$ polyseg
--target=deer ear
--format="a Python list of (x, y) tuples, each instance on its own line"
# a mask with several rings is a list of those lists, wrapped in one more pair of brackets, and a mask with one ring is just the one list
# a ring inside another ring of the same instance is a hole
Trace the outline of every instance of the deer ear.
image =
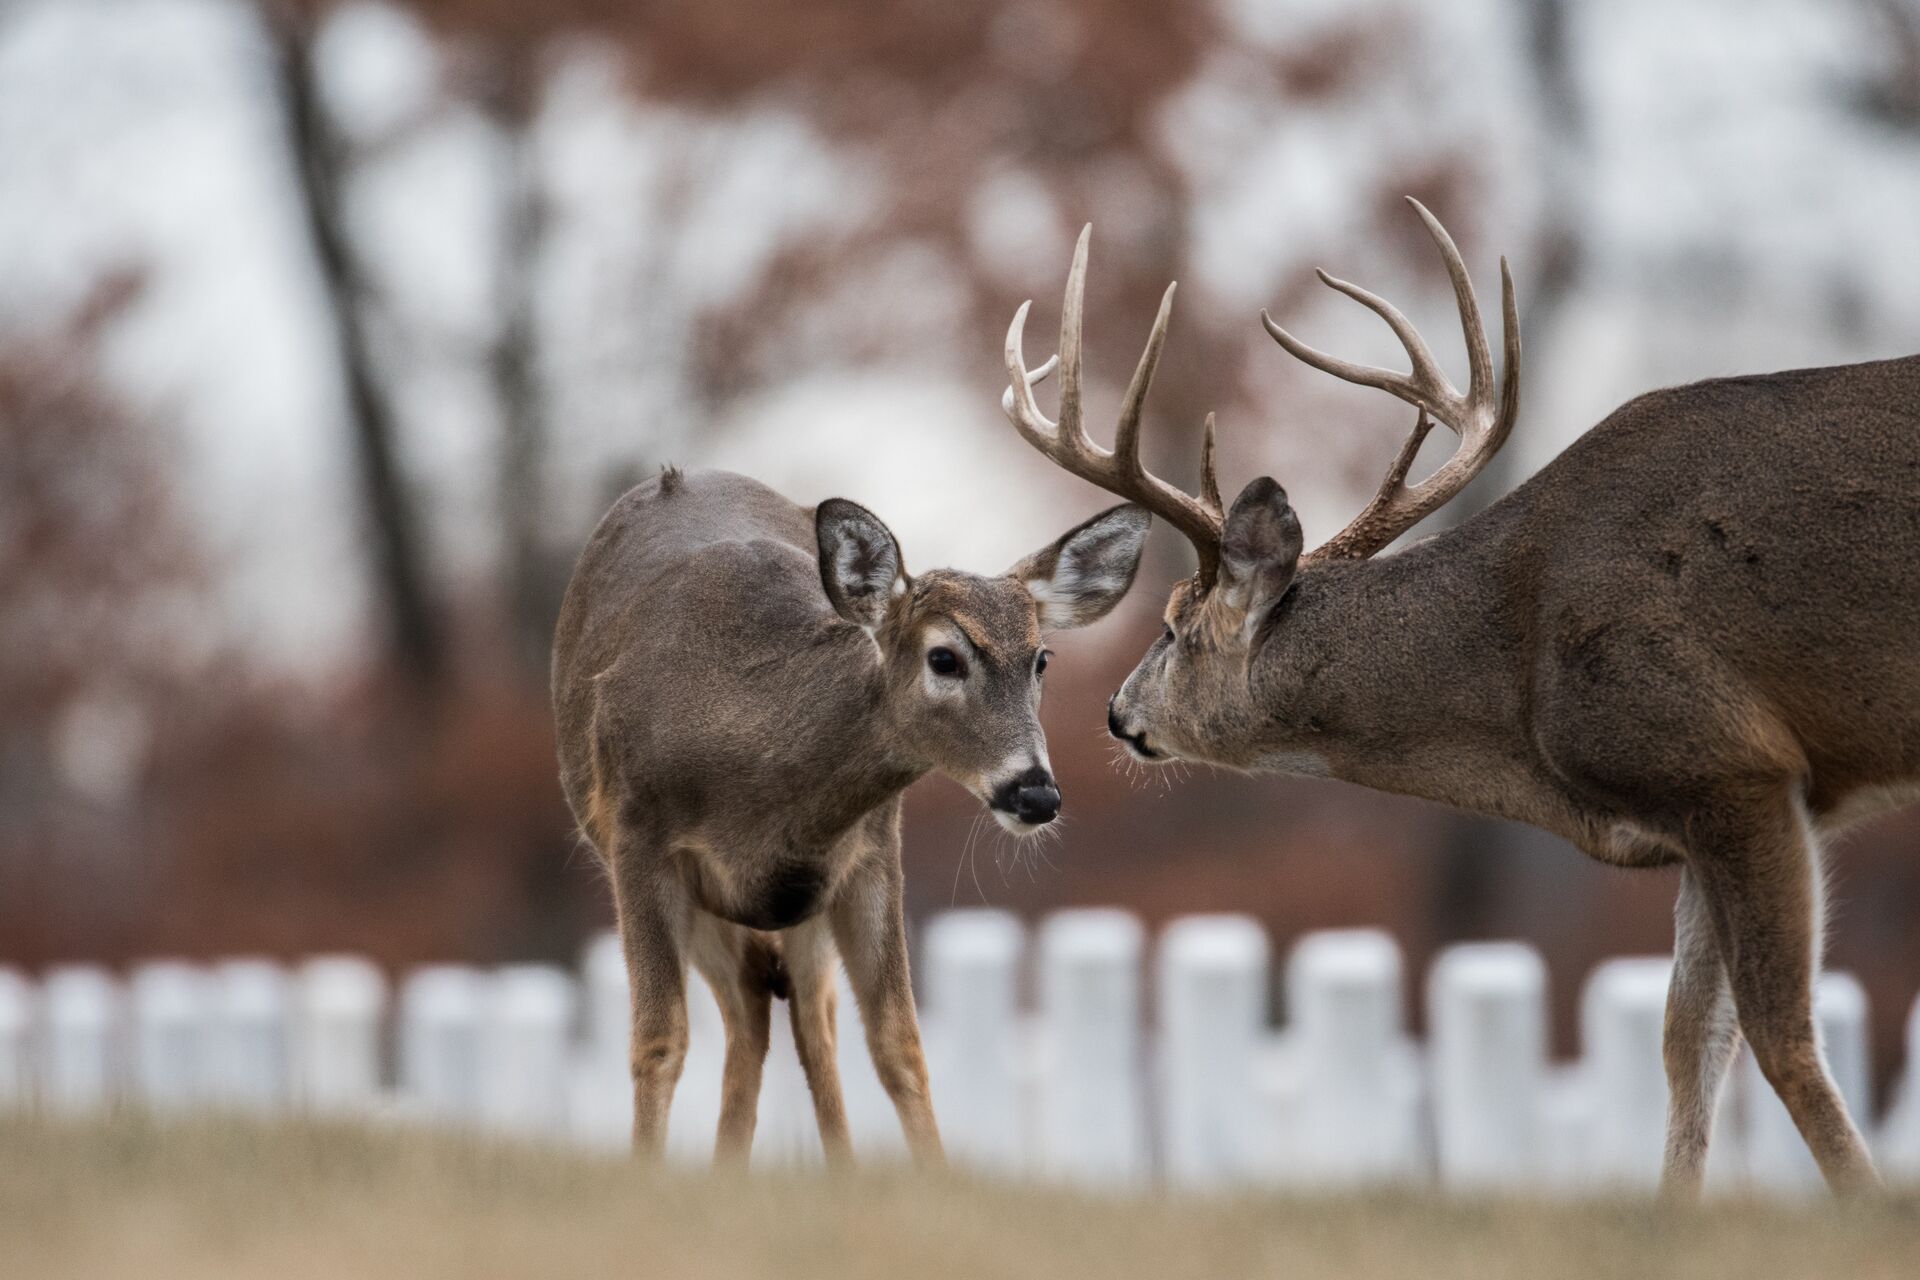
[(1041, 627), (1047, 631), (1085, 626), (1110, 612), (1130, 588), (1138, 567), (1152, 516), (1141, 506), (1124, 505), (1109, 509), (1074, 528), (1051, 545), (1021, 560), (1006, 575), (1022, 582), (1036, 603)]
[(1243, 612), (1246, 627), (1251, 628), (1279, 600), (1293, 580), (1304, 543), (1300, 524), (1283, 488), (1268, 476), (1251, 481), (1235, 500), (1224, 524), (1220, 562), (1220, 588), (1231, 606)]
[(821, 503), (816, 511), (816, 530), (822, 586), (839, 616), (872, 632), (879, 627), (902, 570), (901, 554), (893, 534), (877, 516), (855, 502), (836, 498)]

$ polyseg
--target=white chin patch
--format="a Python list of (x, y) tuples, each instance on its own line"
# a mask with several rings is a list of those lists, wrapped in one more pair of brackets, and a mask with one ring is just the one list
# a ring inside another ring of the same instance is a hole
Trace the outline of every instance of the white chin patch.
[(1041, 830), (1045, 824), (1031, 824), (1023, 822), (1014, 815), (1001, 810), (990, 810), (996, 822), (1005, 830), (1017, 836), (1024, 837), (1030, 836)]

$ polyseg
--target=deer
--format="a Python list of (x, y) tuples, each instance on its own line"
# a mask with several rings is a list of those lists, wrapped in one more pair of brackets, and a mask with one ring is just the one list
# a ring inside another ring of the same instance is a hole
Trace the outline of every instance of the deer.
[[(1415, 408), (1417, 420), (1372, 498), (1345, 528), (1304, 555), (1301, 523), (1278, 482), (1258, 477), (1224, 508), (1216, 475), (1214, 418), (1206, 419), (1198, 496), (1148, 473), (1139, 460), (1141, 412), (1167, 330), (1174, 289), (1169, 285), (1124, 398), (1111, 451), (1093, 442), (1082, 424), (1081, 329), (1088, 235), (1082, 234), (1069, 271), (1059, 344), (1060, 421), (1044, 416), (1032, 389), (1055, 365), (1028, 372), (1021, 349), (1028, 305), (1017, 311), (1006, 337), (1004, 411), (1020, 435), (1062, 469), (1156, 514), (1191, 543), (1198, 566), (1170, 590), (1161, 631), (1108, 704), (1108, 732), (1136, 759), (1336, 779), (1542, 827), (1600, 861), (1627, 868), (1678, 867), (1674, 960), (1662, 1035), (1669, 1101), (1661, 1193), (1685, 1202), (1700, 1192), (1718, 1093), (1743, 1038), (1836, 1192), (1876, 1187), (1877, 1171), (1821, 1057), (1811, 1002), (1826, 926), (1822, 847), (1862, 817), (1920, 796), (1920, 357), (1705, 381), (1646, 393), (1615, 410), (1524, 483), (1467, 520), (1380, 554), (1464, 489), (1509, 438), (1519, 409), (1521, 343), (1512, 274), (1502, 259), (1503, 367), (1497, 377), (1467, 266), (1440, 221), (1411, 201), (1451, 279), (1470, 372), (1460, 392), (1402, 311), (1362, 287), (1320, 272), (1322, 282), (1380, 315), (1410, 358), (1408, 373), (1352, 363), (1307, 346), (1262, 311), (1264, 328), (1293, 357), (1340, 380), (1383, 391)], [(1454, 453), (1424, 480), (1409, 480), (1416, 453), (1436, 421), (1458, 437)]]
[(1046, 830), (1062, 807), (1039, 718), (1048, 632), (1086, 625), (1107, 614), (1132, 586), (1151, 517), (1129, 503), (1098, 513), (998, 576), (939, 569), (908, 575), (896, 537), (867, 507), (836, 497), (807, 509), (744, 475), (668, 467), (619, 498), (586, 543), (564, 598), (553, 649), (552, 678), (561, 784), (582, 835), (608, 874), (630, 984), (634, 1150), (657, 1159), (688, 1047), (687, 964), (708, 980), (720, 1006), (726, 1041), (715, 1162), (740, 1163), (750, 1154), (774, 998), (785, 998), (826, 1159), (843, 1166), (852, 1154), (836, 1059), (836, 969), (844, 963), (878, 1077), (896, 1110), (913, 1159), (937, 1167), (943, 1159), (912, 991), (903, 908), (901, 793), (936, 770), (967, 788), (1006, 830), (1025, 838)]

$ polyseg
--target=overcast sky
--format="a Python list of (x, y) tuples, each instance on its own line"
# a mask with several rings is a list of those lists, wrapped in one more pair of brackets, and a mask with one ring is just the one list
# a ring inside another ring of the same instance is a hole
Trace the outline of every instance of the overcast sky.
[[(223, 620), (272, 662), (324, 662), (358, 633), (365, 598), (339, 400), (321, 304), (280, 149), (262, 46), (238, 0), (15, 0), (0, 14), (0, 327), (25, 330), (79, 294), (102, 267), (129, 261), (152, 268), (153, 287), (113, 340), (113, 371), (131, 395), (178, 423), (181, 476), (210, 541), (230, 568)], [(1594, 0), (1576, 7), (1577, 70), (1590, 125), (1577, 194), (1596, 270), (1558, 332), (1529, 334), (1528, 407), (1513, 447), (1531, 470), (1629, 393), (1708, 373), (1920, 351), (1920, 136), (1873, 124), (1848, 107), (1848, 94), (1883, 51), (1856, 8), (1826, 0)], [(902, 361), (884, 370), (822, 369), (707, 424), (675, 416), (678, 389), (630, 354), (644, 343), (674, 343), (693, 297), (742, 287), (781, 233), (860, 197), (860, 169), (778, 114), (708, 122), (626, 103), (604, 65), (586, 52), (553, 85), (546, 121), (551, 188), (567, 219), (546, 271), (556, 432), (564, 448), (556, 502), (594, 503), (610, 466), (665, 455), (752, 471), (803, 502), (846, 492), (893, 521), (912, 564), (997, 569), (1105, 499), (1091, 492), (1067, 499), (997, 416), (997, 389), (955, 376), (956, 361)], [(1260, 42), (1297, 39), (1335, 7), (1235, 0), (1227, 7), (1249, 46), (1207, 67), (1167, 114), (1206, 193), (1190, 255), (1194, 283), (1215, 303), (1249, 308), (1289, 257), (1337, 242), (1370, 178), (1429, 148), (1465, 141), (1479, 158), (1488, 205), (1483, 240), (1512, 244), (1520, 266), (1541, 201), (1540, 136), (1516, 0), (1473, 0), (1433, 9), (1368, 0), (1382, 12), (1421, 13), (1426, 72), (1361, 108), (1272, 114), (1257, 56)], [(432, 107), (437, 66), (431, 43), (395, 13), (367, 5), (335, 23), (322, 62), (336, 110), (355, 132), (377, 138), (425, 117), (364, 179), (355, 204), (402, 321), (407, 464), (431, 498), (436, 562), (458, 574), (491, 556), (491, 408), (472, 353), (490, 332), (493, 142), (478, 120)], [(649, 229), (622, 215), (644, 201), (661, 138), (709, 129), (714, 169), (694, 241), (645, 314), (610, 327), (603, 295)], [(1002, 238), (1051, 295), (1072, 233), (1017, 177), (980, 196), (979, 235)], [(1312, 526), (1328, 532), (1356, 496), (1317, 481), (1299, 444), (1237, 433), (1227, 448), (1234, 469), (1281, 468)], [(1375, 322), (1332, 298), (1288, 323), (1318, 344), (1385, 361), (1395, 353)], [(1395, 297), (1408, 290), (1358, 262), (1326, 263)], [(1421, 308), (1416, 319), (1457, 352), (1447, 312)], [(1493, 262), (1473, 262), (1484, 296), (1493, 291)], [(927, 271), (926, 306), (939, 306), (937, 271)], [(999, 333), (955, 335), (992, 351)]]

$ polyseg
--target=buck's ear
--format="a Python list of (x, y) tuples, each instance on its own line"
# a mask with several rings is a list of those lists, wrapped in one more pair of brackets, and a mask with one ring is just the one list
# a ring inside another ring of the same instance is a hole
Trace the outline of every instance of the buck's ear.
[(1230, 607), (1243, 611), (1247, 633), (1283, 595), (1293, 580), (1303, 545), (1301, 526), (1283, 488), (1268, 476), (1251, 481), (1235, 500), (1224, 524), (1221, 551), (1220, 586)]
[(871, 631), (878, 629), (902, 570), (901, 554), (893, 534), (877, 516), (855, 502), (836, 498), (821, 503), (816, 511), (816, 530), (822, 586), (840, 616)]
[(1133, 584), (1152, 517), (1142, 506), (1124, 505), (1107, 510), (1071, 530), (1054, 543), (1020, 561), (1006, 575), (1021, 581), (1037, 604), (1041, 628), (1048, 630), (1068, 629), (1089, 624), (1110, 612)]

